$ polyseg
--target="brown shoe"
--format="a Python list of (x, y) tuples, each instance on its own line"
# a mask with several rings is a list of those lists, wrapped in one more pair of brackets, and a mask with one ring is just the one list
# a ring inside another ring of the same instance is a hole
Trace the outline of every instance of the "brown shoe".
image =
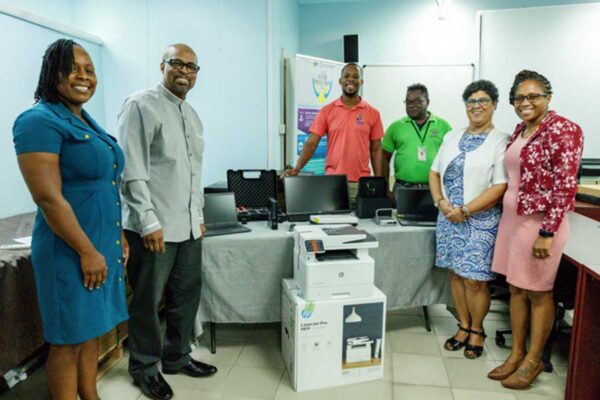
[(540, 359), (538, 362), (526, 358), (521, 364), (519, 368), (511, 375), (500, 383), (506, 388), (520, 390), (528, 389), (531, 384), (544, 369), (544, 364)]
[(518, 368), (522, 360), (522, 358), (515, 362), (510, 362), (510, 356), (503, 364), (495, 368), (486, 375), (489, 379), (501, 381), (507, 378), (515, 372)]

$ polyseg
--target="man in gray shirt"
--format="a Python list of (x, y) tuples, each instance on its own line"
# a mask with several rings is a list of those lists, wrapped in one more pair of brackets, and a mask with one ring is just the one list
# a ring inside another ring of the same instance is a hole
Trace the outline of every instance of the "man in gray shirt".
[[(133, 295), (130, 303), (129, 340), (129, 372), (144, 394), (153, 399), (168, 400), (173, 396), (172, 390), (158, 370), (157, 363), (161, 361), (163, 374), (181, 373), (195, 377), (208, 376), (217, 372), (215, 367), (192, 359), (189, 354), (194, 320), (200, 300), (202, 239), (204, 232), (201, 185), (202, 154), (204, 146), (203, 127), (198, 115), (185, 99), (188, 91), (193, 88), (199, 69), (195, 52), (185, 44), (173, 44), (165, 50), (160, 67), (164, 80), (157, 87), (133, 94), (127, 98), (119, 115), (118, 129), (127, 162), (122, 177), (123, 227), (131, 247), (131, 255), (127, 268)], [(166, 326), (164, 346), (161, 346), (160, 324), (157, 307), (165, 294)]]

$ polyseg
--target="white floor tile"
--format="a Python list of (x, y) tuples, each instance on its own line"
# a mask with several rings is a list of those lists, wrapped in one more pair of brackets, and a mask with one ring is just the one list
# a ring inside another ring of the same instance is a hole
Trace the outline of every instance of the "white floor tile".
[(386, 400), (392, 400), (392, 388), (393, 384), (392, 382), (378, 381), (372, 381), (363, 383), (343, 386), (337, 388), (337, 397), (341, 400), (363, 400), (367, 399)]
[(458, 327), (457, 328), (458, 321), (454, 318), (438, 317), (431, 318), (434, 334), (440, 336), (445, 336), (449, 337), (454, 335), (457, 331)]
[(384, 364), (383, 381), (392, 382), (393, 382), (393, 354), (392, 352), (388, 352), (386, 351), (384, 355)]
[(471, 360), (464, 358), (444, 358), (444, 362), (447, 369), (451, 387), (454, 389), (461, 389), (492, 392), (512, 393), (513, 392), (502, 387), (500, 382), (488, 379), (486, 374), (498, 365), (496, 361), (476, 360)]
[(274, 400), (363, 400), (367, 399), (380, 400), (392, 400), (392, 383), (383, 381), (374, 381), (356, 384), (345, 385), (331, 388), (301, 392), (295, 392), (291, 385), (287, 373), (284, 373), (276, 394)]
[(514, 394), (510, 393), (501, 393), (478, 391), (469, 390), (461, 389), (453, 389), (452, 392), (455, 400), (511, 400), (515, 400)]
[(406, 333), (403, 331), (393, 331), (388, 334), (387, 339), (390, 343), (393, 353), (399, 353), (436, 356), (440, 356), (440, 351), (438, 347), (436, 337), (433, 335), (429, 335)]
[(410, 385), (400, 384), (394, 384), (393, 389), (393, 400), (453, 400), (451, 389), (447, 388), (427, 386)]
[(292, 386), (287, 371), (284, 371), (275, 395), (274, 400), (337, 400), (337, 388), (329, 388), (325, 389), (300, 392), (295, 391)]
[(140, 389), (133, 384), (133, 380), (127, 370), (128, 362), (128, 358), (124, 358), (111, 369), (98, 383), (98, 391), (99, 397), (104, 399), (127, 400), (136, 400), (142, 395)]
[(416, 385), (433, 386), (449, 387), (450, 385), (442, 357), (438, 357), (417, 355), (393, 353), (393, 369), (394, 383), (412, 384)]
[(553, 396), (530, 393), (527, 391), (520, 391), (522, 392), (515, 393), (515, 396), (516, 400), (562, 400), (565, 398), (562, 396)]
[(259, 368), (249, 368), (234, 366), (220, 387), (215, 393), (215, 396), (220, 396), (224, 399), (259, 399), (272, 400), (277, 390), (283, 370), (279, 370)]
[(448, 306), (444, 304), (438, 304), (436, 305), (428, 306), (428, 310), (430, 317), (439, 317), (454, 318), (454, 315), (448, 310)]
[(224, 340), (219, 340), (217, 343), (216, 354), (211, 354), (209, 345), (202, 343), (192, 351), (191, 356), (195, 359), (207, 363), (219, 366), (226, 365), (233, 365), (237, 360), (245, 345), (235, 341), (232, 342)]
[(386, 328), (388, 332), (393, 332), (400, 331), (404, 333), (410, 333), (428, 335), (433, 335), (433, 332), (428, 332), (425, 327), (425, 321), (423, 317), (416, 316), (396, 315), (388, 315), (386, 322)]
[(242, 367), (263, 368), (280, 370), (281, 372), (285, 367), (282, 358), (279, 344), (265, 343), (260, 343), (256, 344), (247, 344), (242, 351), (235, 365)]
[(561, 377), (554, 373), (545, 373), (543, 372), (536, 378), (528, 392), (537, 394), (555, 396), (564, 396), (565, 389), (566, 385), (566, 377)]

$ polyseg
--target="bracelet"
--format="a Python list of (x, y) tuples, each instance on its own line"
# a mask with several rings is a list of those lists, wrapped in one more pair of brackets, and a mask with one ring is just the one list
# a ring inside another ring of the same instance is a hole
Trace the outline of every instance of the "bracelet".
[(444, 197), (442, 197), (434, 201), (434, 207), (439, 209), (440, 203), (441, 201), (446, 200)]
[(545, 238), (552, 238), (554, 237), (554, 233), (541, 229), (539, 231), (539, 236)]
[(466, 205), (462, 205), (460, 209), (462, 214), (467, 218), (471, 216), (471, 212), (470, 211)]

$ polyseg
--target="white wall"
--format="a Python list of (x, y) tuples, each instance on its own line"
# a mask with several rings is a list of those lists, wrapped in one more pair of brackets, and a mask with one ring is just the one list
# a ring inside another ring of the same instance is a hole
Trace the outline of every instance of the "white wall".
[(300, 53), (308, 55), (343, 61), (343, 34), (359, 34), (359, 55), (361, 64), (428, 64), (467, 63), (475, 61), (475, 42), (477, 33), (476, 20), (476, 13), (480, 10), (515, 8), (562, 4), (589, 3), (594, 1), (542, 0), (448, 0), (448, 16), (443, 22), (438, 19), (438, 9), (435, 0), (370, 0), (366, 1), (323, 4), (308, 4), (300, 6)]
[[(359, 34), (359, 60), (361, 64), (452, 64), (475, 63), (477, 59), (478, 28), (476, 15), (479, 10), (486, 10), (580, 3), (593, 3), (593, 1), (537, 0), (447, 0), (448, 4), (446, 19), (439, 20), (438, 8), (434, 0), (413, 1), (409, 0), (370, 0), (348, 3), (308, 4), (300, 6), (300, 53), (336, 60), (343, 61), (343, 34)], [(500, 89), (500, 107), (510, 107), (507, 102), (509, 87), (502, 85)], [(523, 39), (527, 38), (527, 25), (520, 27)], [(430, 109), (436, 113), (436, 99), (432, 97)], [(398, 118), (405, 115), (404, 106), (398, 110)], [(394, 121), (383, 121), (385, 127)], [(404, 91), (397, 96), (404, 97)]]

